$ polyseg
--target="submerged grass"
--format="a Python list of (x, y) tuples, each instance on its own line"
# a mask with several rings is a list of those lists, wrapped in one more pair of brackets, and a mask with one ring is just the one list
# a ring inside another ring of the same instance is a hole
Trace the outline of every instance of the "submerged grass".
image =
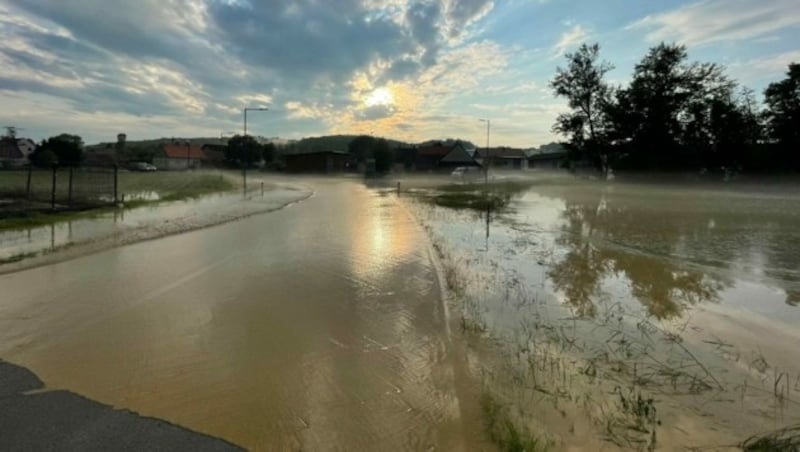
[[(237, 187), (232, 179), (221, 173), (200, 172), (162, 173), (124, 173), (119, 174), (119, 190), (121, 200), (126, 196), (134, 196), (138, 193), (153, 193), (157, 195), (154, 199), (142, 199), (134, 197), (124, 202), (124, 208), (135, 208), (155, 203), (191, 199), (209, 194), (229, 191)], [(36, 203), (34, 208), (24, 206), (0, 212), (0, 230), (23, 229), (38, 227), (62, 222), (88, 218), (111, 211), (116, 208), (108, 205), (71, 209), (51, 210), (48, 203)]]
[(477, 183), (459, 184), (447, 184), (436, 187), (433, 193), (427, 196), (428, 201), (438, 206), (455, 209), (469, 209), (483, 212), (488, 210), (497, 211), (507, 208), (513, 197), (522, 193), (530, 187), (531, 183), (524, 181), (505, 181), (501, 182), (492, 182), (488, 184)]
[(789, 427), (765, 434), (756, 436), (747, 440), (741, 444), (741, 448), (747, 452), (775, 451), (776, 452), (793, 452), (800, 451), (800, 425)]
[(27, 253), (22, 253), (16, 254), (6, 258), (0, 259), (0, 265), (7, 264), (16, 263), (28, 258), (36, 257), (39, 254), (35, 252), (31, 252)]
[(548, 448), (546, 442), (534, 437), (524, 429), (517, 426), (511, 417), (508, 407), (502, 404), (492, 395), (488, 392), (484, 392), (481, 397), (481, 407), (486, 431), (491, 441), (499, 447), (501, 451), (508, 452), (533, 452), (546, 451)]
[(40, 210), (36, 211), (18, 212), (8, 216), (4, 216), (0, 213), (0, 231), (18, 229), (26, 229), (53, 224), (60, 222), (88, 218), (113, 209), (106, 207), (87, 210), (53, 211)]

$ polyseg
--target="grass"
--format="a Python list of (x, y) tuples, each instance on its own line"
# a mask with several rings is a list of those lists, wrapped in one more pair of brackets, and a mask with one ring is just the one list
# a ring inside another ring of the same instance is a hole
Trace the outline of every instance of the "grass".
[(138, 193), (156, 193), (161, 201), (171, 201), (188, 199), (212, 193), (227, 191), (233, 189), (237, 186), (228, 175), (220, 172), (210, 172), (162, 172), (148, 173), (132, 172), (120, 173), (119, 184), (119, 189), (121, 193), (134, 195)]
[(793, 452), (800, 451), (800, 425), (796, 425), (791, 427), (786, 428), (751, 438), (740, 445), (743, 451), (750, 452), (772, 451), (779, 452)]
[(0, 265), (9, 264), (19, 262), (25, 259), (35, 257), (39, 254), (35, 252), (31, 252), (27, 253), (21, 253), (13, 255), (7, 258), (0, 259)]
[(485, 428), (490, 440), (502, 451), (507, 452), (535, 452), (547, 450), (547, 444), (531, 435), (525, 430), (517, 427), (511, 418), (509, 409), (488, 392), (484, 392), (481, 397), (481, 408), (483, 416)]
[[(106, 212), (114, 207), (109, 206), (108, 198), (113, 196), (113, 174), (105, 173), (96, 174), (82, 173), (73, 179), (73, 198), (84, 205), (80, 208), (60, 208), (51, 211), (49, 204), (40, 200), (49, 199), (52, 175), (50, 171), (38, 170), (31, 173), (32, 196), (40, 202), (16, 201), (0, 211), (0, 230), (29, 228), (82, 218)], [(126, 199), (124, 208), (134, 208), (155, 202), (175, 201), (193, 198), (213, 193), (228, 191), (237, 187), (233, 178), (221, 172), (194, 171), (190, 172), (166, 172), (146, 173), (121, 171), (118, 175), (118, 193), (120, 199)], [(25, 197), (25, 189), (27, 182), (27, 171), (0, 171), (0, 198), (17, 199)], [(67, 170), (60, 170), (57, 176), (56, 204), (63, 203), (67, 196)], [(94, 200), (80, 197), (84, 195), (91, 196), (94, 190)], [(105, 196), (102, 200), (96, 197), (100, 195)]]
[(532, 183), (523, 181), (506, 181), (502, 182), (492, 182), (488, 184), (452, 184), (442, 185), (436, 188), (434, 193), (427, 197), (428, 201), (438, 206), (456, 209), (469, 209), (483, 212), (488, 210), (497, 211), (507, 208), (511, 200), (529, 188)]
[(44, 210), (34, 211), (16, 212), (12, 215), (5, 216), (0, 211), (0, 230), (25, 229), (48, 225), (60, 222), (80, 219), (103, 213), (112, 210), (107, 207), (88, 210), (54, 211), (56, 212)]

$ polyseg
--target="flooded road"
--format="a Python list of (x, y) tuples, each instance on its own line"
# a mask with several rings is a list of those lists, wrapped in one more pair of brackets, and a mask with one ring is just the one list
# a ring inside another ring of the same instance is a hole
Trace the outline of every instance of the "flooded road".
[(463, 396), (471, 388), (465, 367), (447, 331), (448, 324), (424, 233), (395, 197), (368, 190), (354, 181), (315, 182), (315, 196), (282, 210), (202, 230), (122, 247), (46, 267), (0, 276), (0, 357), (33, 370), (49, 388), (65, 388), (102, 402), (160, 418), (258, 450), (473, 450), (481, 439), (475, 396)]

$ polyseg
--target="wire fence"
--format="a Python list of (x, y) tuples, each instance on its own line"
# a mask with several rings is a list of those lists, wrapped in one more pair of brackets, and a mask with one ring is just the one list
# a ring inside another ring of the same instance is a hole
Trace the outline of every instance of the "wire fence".
[(112, 204), (118, 202), (118, 168), (96, 167), (58, 168), (43, 169), (31, 168), (0, 170), (0, 207), (17, 210), (39, 210), (46, 208), (57, 210), (80, 209)]

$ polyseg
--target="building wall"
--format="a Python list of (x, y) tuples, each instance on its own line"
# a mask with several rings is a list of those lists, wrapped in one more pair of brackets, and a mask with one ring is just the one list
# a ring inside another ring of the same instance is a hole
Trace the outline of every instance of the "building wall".
[(344, 172), (348, 169), (347, 166), (349, 156), (341, 154), (319, 152), (321, 153), (297, 154), (290, 154), (285, 156), (286, 166), (286, 172), (295, 173), (333, 173)]
[(527, 159), (515, 158), (514, 159), (508, 158), (493, 158), (491, 164), (492, 167), (499, 169), (519, 170), (523, 170), (528, 168), (528, 163)]
[[(179, 159), (178, 158), (158, 157), (153, 158), (153, 165), (160, 170), (172, 171), (181, 170), (187, 170), (187, 159), (183, 158)], [(202, 161), (198, 159), (189, 159), (188, 164), (189, 162), (188, 168), (197, 169), (202, 167)]]

